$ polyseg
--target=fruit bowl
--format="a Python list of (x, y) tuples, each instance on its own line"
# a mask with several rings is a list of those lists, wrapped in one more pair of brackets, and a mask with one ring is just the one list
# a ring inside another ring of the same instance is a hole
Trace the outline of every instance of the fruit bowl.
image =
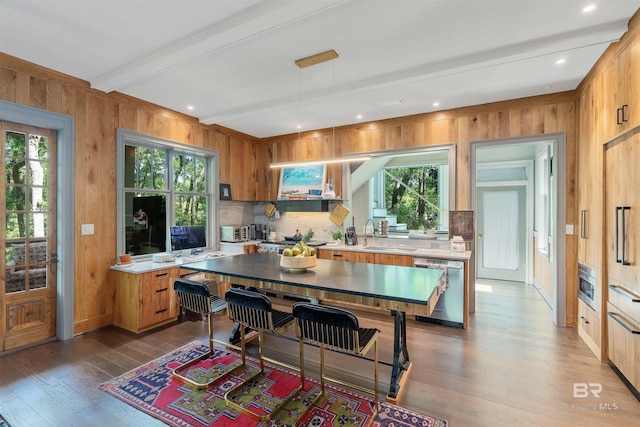
[(280, 256), (280, 266), (292, 272), (301, 272), (305, 271), (309, 268), (315, 267), (317, 263), (317, 259), (315, 255), (311, 256), (297, 256), (293, 257), (289, 256)]

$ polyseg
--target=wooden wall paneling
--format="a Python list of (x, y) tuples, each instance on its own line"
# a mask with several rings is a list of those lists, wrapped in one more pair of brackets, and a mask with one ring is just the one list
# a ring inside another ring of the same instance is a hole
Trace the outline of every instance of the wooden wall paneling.
[[(82, 192), (85, 200), (84, 212), (81, 211), (82, 223), (96, 224), (98, 210), (104, 211), (106, 207), (101, 204), (102, 197), (101, 190), (98, 184), (99, 168), (100, 162), (98, 148), (102, 143), (101, 132), (103, 128), (101, 121), (107, 113), (106, 102), (105, 100), (92, 94), (87, 94), (87, 101), (86, 142), (84, 156), (84, 173), (81, 179), (85, 182)], [(87, 304), (86, 318), (94, 318), (101, 314), (101, 304), (98, 300), (98, 292), (99, 284), (97, 280), (98, 260), (100, 239), (103, 234), (103, 230), (96, 230), (96, 234), (77, 237), (82, 240), (83, 254), (85, 261), (84, 270), (79, 278), (87, 299), (94, 304)], [(81, 229), (77, 226), (76, 230)]]
[(522, 108), (519, 113), (520, 117), (519, 128), (519, 135), (534, 135), (534, 123), (533, 108), (528, 107), (526, 108)]
[(481, 113), (476, 115), (475, 115), (471, 124), (471, 129), (470, 134), (474, 137), (470, 140), (485, 140), (490, 139), (489, 132), (489, 113)]
[(117, 262), (115, 252), (117, 233), (115, 220), (116, 216), (116, 148), (117, 142), (116, 129), (121, 127), (119, 122), (120, 112), (120, 104), (106, 99), (105, 114), (101, 117), (100, 124), (101, 142), (97, 148), (98, 167), (97, 186), (102, 197), (96, 214), (96, 226), (101, 233), (99, 237), (97, 268), (95, 274), (98, 288), (96, 293), (97, 301), (97, 317), (112, 316), (115, 285), (109, 281), (109, 267)]
[[(75, 142), (74, 175), (76, 178), (74, 181), (75, 205), (74, 230), (80, 230), (82, 224), (85, 219), (84, 214), (86, 210), (86, 203), (84, 179), (79, 177), (85, 177), (85, 153), (87, 134), (86, 124), (87, 118), (87, 104), (86, 93), (83, 91), (77, 91), (75, 95)], [(76, 238), (74, 242), (74, 325), (87, 318), (87, 305), (91, 303), (87, 298), (83, 281), (86, 260), (85, 256), (86, 250), (84, 244), (84, 239)]]
[(10, 102), (15, 102), (16, 98), (16, 72), (13, 70), (4, 67), (0, 67), (0, 99)]
[(188, 140), (194, 145), (200, 147), (205, 147), (204, 142), (204, 129), (200, 125), (196, 124), (187, 124)]
[(215, 132), (210, 131), (209, 134), (210, 136), (213, 132), (213, 139), (216, 146), (220, 153), (220, 164), (219, 162), (220, 170), (220, 183), (231, 183), (231, 173), (230, 150), (230, 139), (225, 135)]
[(541, 134), (545, 133), (544, 109), (544, 106), (536, 106), (532, 108), (532, 119), (533, 125), (532, 134)]
[(377, 151), (384, 150), (386, 146), (386, 132), (384, 128), (378, 126), (371, 129), (372, 151)]
[(26, 105), (30, 105), (30, 77), (26, 74), (19, 71), (16, 75), (16, 102), (20, 104)]
[(76, 98), (76, 92), (74, 88), (67, 86), (63, 86), (62, 91), (62, 108), (61, 112), (66, 115), (75, 116)]
[(559, 132), (557, 112), (557, 104), (549, 104), (544, 106), (542, 119), (544, 124), (544, 132), (549, 133)]
[(450, 120), (446, 119), (439, 120), (431, 120), (425, 122), (425, 144), (429, 145), (433, 145), (443, 143), (446, 141), (451, 142), (450, 135)]
[(389, 126), (385, 128), (385, 133), (384, 148), (382, 149), (387, 150), (393, 148), (403, 148), (402, 129), (402, 125), (392, 125), (394, 126)]
[(154, 116), (151, 112), (146, 110), (138, 109), (137, 112), (137, 132), (149, 135), (154, 135)]
[(62, 108), (62, 85), (58, 83), (54, 82), (48, 82), (46, 85), (46, 94), (45, 99), (46, 109), (53, 112), (60, 113)]
[(420, 146), (425, 145), (426, 138), (425, 137), (425, 126), (424, 121), (420, 120), (420, 121), (409, 123), (402, 125), (402, 146), (407, 148)]
[(129, 105), (125, 104), (119, 104), (119, 115), (118, 124), (120, 128), (128, 130), (133, 132), (137, 132), (138, 118), (138, 110)]
[(471, 139), (471, 130), (477, 120), (472, 117), (466, 116), (458, 118), (458, 140), (456, 144), (456, 210), (470, 210), (471, 195), (469, 189), (469, 185), (465, 185), (469, 180), (469, 143)]
[(45, 81), (39, 78), (31, 76), (30, 79), (30, 91), (29, 93), (30, 101), (29, 105), (36, 108), (42, 109), (46, 109), (46, 87), (47, 85)]
[(336, 148), (340, 148), (343, 155), (360, 152), (368, 152), (373, 150), (373, 130), (369, 129), (359, 129), (354, 132), (353, 138), (340, 138)]

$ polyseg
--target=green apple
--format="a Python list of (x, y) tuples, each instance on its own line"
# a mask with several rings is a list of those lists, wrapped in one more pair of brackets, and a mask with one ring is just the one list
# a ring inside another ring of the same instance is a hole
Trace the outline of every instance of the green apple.
[(292, 249), (288, 248), (285, 248), (282, 253), (283, 256), (285, 256), (289, 257), (293, 256), (293, 252)]

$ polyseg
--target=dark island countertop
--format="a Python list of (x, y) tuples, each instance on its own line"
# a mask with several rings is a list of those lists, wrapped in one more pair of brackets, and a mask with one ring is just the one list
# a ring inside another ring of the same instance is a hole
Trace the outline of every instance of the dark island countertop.
[[(182, 265), (182, 268), (191, 270), (228, 276), (234, 284), (233, 278), (277, 284), (299, 289), (299, 293), (308, 294), (317, 294), (328, 293), (333, 295), (352, 296), (417, 305), (428, 305), (433, 302), (437, 286), (443, 275), (442, 270), (376, 264), (348, 262), (318, 259), (315, 267), (302, 272), (290, 272), (279, 265), (280, 255), (253, 253), (207, 260)], [(388, 304), (382, 304), (385, 309)]]

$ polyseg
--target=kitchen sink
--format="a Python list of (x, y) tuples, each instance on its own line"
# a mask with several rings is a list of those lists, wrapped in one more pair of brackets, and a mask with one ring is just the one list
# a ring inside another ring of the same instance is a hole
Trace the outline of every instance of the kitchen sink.
[(363, 246), (363, 249), (365, 249), (377, 251), (384, 251), (389, 252), (393, 251), (402, 252), (412, 252), (417, 250), (417, 248), (405, 247), (380, 246)]

